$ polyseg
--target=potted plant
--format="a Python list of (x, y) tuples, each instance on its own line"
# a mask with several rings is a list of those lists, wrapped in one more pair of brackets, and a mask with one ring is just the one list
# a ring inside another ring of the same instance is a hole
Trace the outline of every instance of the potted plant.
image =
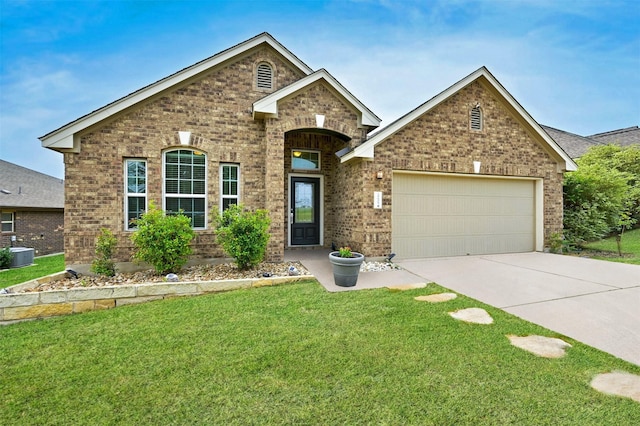
[(342, 287), (350, 287), (356, 285), (361, 264), (364, 260), (364, 256), (360, 253), (354, 252), (348, 247), (342, 247), (337, 251), (332, 252), (328, 255), (333, 268), (333, 272), (335, 284)]

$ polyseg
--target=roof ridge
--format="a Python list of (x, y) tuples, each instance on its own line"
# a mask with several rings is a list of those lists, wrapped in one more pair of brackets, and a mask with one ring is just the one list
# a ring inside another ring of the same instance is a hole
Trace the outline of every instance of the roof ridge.
[(610, 131), (593, 134), (588, 137), (596, 137), (609, 135), (627, 132), (637, 130), (640, 128), (637, 126), (632, 126), (630, 127), (613, 130), (610, 130)]

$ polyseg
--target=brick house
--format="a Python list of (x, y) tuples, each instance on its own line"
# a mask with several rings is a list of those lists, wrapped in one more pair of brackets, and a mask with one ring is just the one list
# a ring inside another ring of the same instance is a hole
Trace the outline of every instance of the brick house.
[(35, 256), (64, 252), (63, 230), (64, 220), (64, 182), (60, 179), (37, 172), (0, 159), (0, 248), (12, 246), (33, 248)]
[(324, 69), (313, 71), (269, 34), (263, 33), (135, 92), (41, 137), (43, 146), (64, 153), (66, 200), (65, 250), (68, 264), (80, 269), (91, 262), (96, 235), (100, 227), (110, 228), (119, 238), (118, 260), (126, 263), (131, 257), (130, 219), (137, 217), (152, 200), (167, 211), (185, 210), (197, 232), (193, 255), (200, 258), (221, 257), (210, 222), (211, 212), (241, 201), (246, 207), (268, 209), (272, 220), (268, 260), (281, 260), (286, 250), (348, 245), (370, 257), (381, 257), (393, 251), (400, 257), (413, 257), (542, 250), (549, 235), (562, 228), (562, 172), (576, 168), (573, 162), (484, 67), (476, 71), (385, 128), (376, 131), (381, 120)]

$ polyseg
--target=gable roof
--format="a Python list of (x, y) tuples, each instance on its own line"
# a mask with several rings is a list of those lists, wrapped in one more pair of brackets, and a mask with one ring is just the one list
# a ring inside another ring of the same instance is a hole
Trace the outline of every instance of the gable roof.
[(303, 89), (318, 81), (322, 80), (329, 85), (331, 89), (352, 105), (358, 111), (359, 125), (377, 127), (380, 125), (380, 119), (342, 85), (328, 72), (323, 68), (271, 94), (253, 103), (253, 111), (254, 117), (263, 116), (277, 117), (278, 113), (278, 102), (283, 99), (293, 95)]
[(81, 131), (126, 109), (184, 81), (208, 70), (228, 60), (261, 44), (266, 43), (278, 52), (306, 75), (310, 74), (314, 71), (304, 63), (269, 34), (265, 32), (225, 50), (134, 92), (90, 113), (83, 116), (39, 138), (43, 147), (63, 151), (75, 151), (79, 150), (78, 141), (74, 141), (74, 135)]
[(569, 171), (577, 170), (577, 166), (573, 161), (512, 96), (484, 66), (477, 70), (448, 88), (410, 112), (372, 135), (368, 140), (341, 156), (341, 162), (345, 162), (357, 157), (366, 158), (373, 158), (375, 146), (391, 136), (418, 118), (470, 84), (477, 80), (482, 80), (491, 86), (502, 98), (514, 113), (520, 116), (533, 133), (537, 135), (550, 149), (554, 153), (563, 169)]
[(59, 179), (0, 159), (0, 207), (5, 208), (53, 208), (60, 209), (64, 208), (64, 181)]
[(585, 137), (572, 133), (547, 126), (540, 125), (573, 160), (579, 158), (587, 152), (587, 150), (594, 146), (601, 145), (602, 143), (589, 137)]
[(628, 146), (636, 144), (640, 144), (640, 128), (637, 126), (630, 127), (601, 133), (588, 136), (592, 139), (607, 144), (616, 144), (622, 146)]

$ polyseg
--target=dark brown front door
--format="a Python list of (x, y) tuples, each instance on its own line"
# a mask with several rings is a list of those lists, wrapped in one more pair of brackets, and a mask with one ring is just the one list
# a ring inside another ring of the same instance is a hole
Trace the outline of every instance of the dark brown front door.
[(316, 245), (320, 244), (320, 178), (308, 177), (292, 177), (290, 190), (291, 198), (290, 224), (291, 240), (291, 245)]

